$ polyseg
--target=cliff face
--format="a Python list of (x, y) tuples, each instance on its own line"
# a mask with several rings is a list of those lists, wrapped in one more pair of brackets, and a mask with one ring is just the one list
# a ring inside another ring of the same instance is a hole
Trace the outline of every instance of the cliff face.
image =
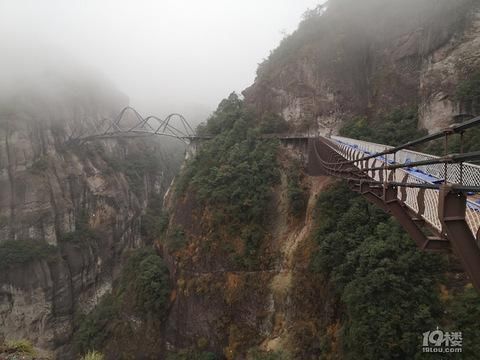
[[(228, 232), (229, 223), (212, 230), (212, 221), (218, 208), (214, 206), (203, 207), (194, 193), (188, 192), (184, 198), (170, 194), (167, 206), (171, 214), (169, 230), (160, 243), (175, 283), (175, 288), (170, 311), (166, 321), (165, 336), (167, 348), (176, 351), (186, 349), (211, 352), (219, 358), (234, 359), (255, 359), (254, 352), (275, 352), (280, 359), (281, 353), (290, 354), (296, 358), (305, 358), (315, 353), (311, 346), (317, 329), (333, 321), (336, 305), (328, 285), (320, 276), (312, 274), (309, 264), (316, 245), (311, 236), (315, 226), (315, 207), (318, 194), (333, 181), (329, 177), (309, 178), (301, 174), (301, 186), (305, 193), (305, 205), (299, 216), (292, 216), (289, 207), (289, 167), (298, 160), (300, 155), (295, 149), (281, 149), (279, 153), (280, 181), (274, 188), (267, 206), (268, 216), (263, 231), (267, 234), (256, 250), (251, 250), (248, 240), (244, 243), (243, 234)], [(186, 242), (183, 248), (175, 250), (168, 238), (175, 229), (181, 229)], [(246, 258), (251, 258), (251, 262), (241, 263)]]
[[(56, 351), (60, 358), (69, 356), (75, 316), (90, 310), (102, 295), (109, 291), (123, 263), (122, 254), (127, 250), (145, 245), (140, 235), (142, 213), (153, 195), (163, 196), (179, 166), (181, 157), (171, 157), (170, 147), (153, 142), (135, 141), (127, 143), (115, 140), (106, 140), (80, 144), (70, 140), (85, 131), (90, 131), (95, 122), (104, 117), (114, 117), (129, 100), (111, 87), (96, 82), (74, 83), (54, 77), (54, 81), (41, 85), (50, 91), (46, 94), (34, 90), (26, 93), (23, 88), (17, 96), (5, 98), (0, 126), (0, 246), (11, 261), (3, 265), (0, 274), (0, 337), (9, 340), (27, 338), (40, 348)], [(46, 256), (35, 254), (25, 259), (27, 249), (19, 250), (14, 246), (27, 242), (45, 250)], [(149, 158), (151, 163), (145, 164), (146, 154), (154, 154)]]
[(437, 130), (451, 123), (452, 117), (463, 114), (478, 115), (472, 107), (456, 99), (455, 89), (461, 81), (468, 79), (480, 70), (480, 9), (478, 5), (469, 11), (467, 24), (462, 32), (454, 33), (446, 43), (433, 51), (422, 65), (422, 70), (420, 76), (420, 126), (430, 130)]
[(455, 86), (479, 67), (478, 53), (479, 49), (478, 6), (474, 1), (408, 1), (400, 3), (390, 3), (371, 0), (357, 4), (347, 0), (332, 0), (325, 6), (307, 14), (297, 31), (283, 40), (279, 47), (260, 65), (255, 83), (244, 91), (246, 101), (260, 113), (271, 112), (280, 114), (293, 123), (297, 130), (337, 131), (344, 121), (360, 116), (365, 116), (375, 119), (397, 108), (419, 108), (420, 127), (432, 131), (451, 123), (455, 115), (462, 111), (461, 105), (455, 97)]

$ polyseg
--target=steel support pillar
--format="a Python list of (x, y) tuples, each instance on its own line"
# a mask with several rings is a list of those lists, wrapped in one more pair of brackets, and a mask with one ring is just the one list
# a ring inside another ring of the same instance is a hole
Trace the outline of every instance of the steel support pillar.
[(441, 221), (448, 238), (452, 244), (455, 251), (457, 253), (464, 268), (469, 275), (472, 282), (476, 288), (480, 290), (480, 250), (472, 233), (466, 221), (466, 196), (462, 193), (456, 192), (448, 185), (443, 185), (440, 190), (439, 199), (439, 218)]

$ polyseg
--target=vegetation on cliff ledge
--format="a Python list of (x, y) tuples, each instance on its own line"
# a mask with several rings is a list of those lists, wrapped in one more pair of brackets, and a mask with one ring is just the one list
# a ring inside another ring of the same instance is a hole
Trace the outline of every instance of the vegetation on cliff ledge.
[(260, 128), (254, 116), (244, 105), (242, 100), (234, 93), (221, 102), (216, 112), (200, 130), (200, 134), (214, 135), (213, 139), (203, 144), (198, 153), (188, 164), (176, 184), (176, 193), (181, 196), (186, 193), (187, 189), (195, 194), (202, 205), (208, 207), (213, 213), (212, 228), (217, 229), (222, 225), (230, 235), (239, 234), (245, 245), (245, 252), (236, 260), (248, 267), (255, 266), (255, 255), (265, 234), (264, 224), (267, 214), (266, 210), (272, 193), (272, 188), (279, 180), (277, 157), (278, 142), (274, 140), (261, 139), (262, 132), (276, 131), (283, 128), (282, 119), (275, 117), (265, 117), (260, 123)]
[(39, 241), (27, 240), (8, 240), (0, 243), (0, 270), (5, 270), (11, 267), (19, 265), (24, 265), (32, 262), (36, 260), (44, 260), (53, 257), (56, 253), (55, 247)]
[(465, 112), (471, 114), (476, 115), (480, 114), (480, 71), (476, 71), (475, 73), (469, 75), (469, 77), (458, 84), (455, 95), (456, 100), (460, 103)]
[(400, 145), (407, 142), (420, 137), (426, 135), (426, 131), (418, 130), (418, 113), (416, 109), (412, 108), (398, 108), (386, 114), (375, 121), (371, 122), (366, 118), (362, 117), (353, 119), (352, 121), (346, 123), (340, 131), (340, 135), (356, 139), (394, 146)]
[[(124, 339), (134, 334), (134, 328), (139, 326), (143, 323), (156, 324), (160, 326), (167, 313), (171, 288), (168, 270), (162, 259), (151, 249), (141, 249), (133, 252), (129, 257), (118, 282), (114, 287), (113, 293), (105, 295), (98, 305), (87, 315), (78, 316), (77, 322), (78, 326), (75, 333), (74, 340), (77, 350), (81, 353), (103, 349), (110, 343)], [(119, 351), (123, 344), (114, 344), (113, 348), (110, 352)], [(130, 344), (132, 349), (138, 344)], [(130, 319), (135, 319), (134, 323)]]
[[(315, 237), (319, 248), (312, 262), (312, 269), (320, 273), (334, 286), (339, 300), (343, 305), (340, 315), (343, 326), (341, 332), (342, 351), (345, 359), (415, 358), (421, 354), (421, 337), (423, 332), (434, 330), (438, 325), (446, 331), (463, 331), (464, 346), (463, 355), (472, 356), (480, 350), (477, 340), (480, 335), (480, 330), (473, 319), (478, 319), (480, 315), (480, 297), (468, 284), (464, 289), (461, 283), (456, 285), (457, 289), (450, 291), (445, 287), (441, 295), (439, 284), (446, 281), (443, 275), (450, 271), (445, 257), (419, 252), (414, 243), (393, 219), (364, 200), (361, 196), (350, 191), (346, 185), (341, 183), (334, 186), (321, 194), (318, 201), (318, 227)], [(331, 338), (322, 342), (327, 345), (323, 350), (328, 354)]]

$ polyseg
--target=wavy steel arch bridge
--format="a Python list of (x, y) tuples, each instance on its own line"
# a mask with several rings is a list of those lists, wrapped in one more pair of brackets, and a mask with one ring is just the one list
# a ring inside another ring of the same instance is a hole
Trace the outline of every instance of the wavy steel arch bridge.
[(165, 119), (151, 115), (144, 118), (139, 112), (132, 107), (129, 106), (122, 109), (118, 116), (113, 119), (105, 118), (95, 123), (93, 133), (77, 135), (73, 133), (70, 137), (70, 141), (90, 141), (100, 139), (127, 137), (160, 136), (175, 138), (187, 144), (192, 140), (196, 139), (195, 132), (184, 116), (178, 113), (169, 114)]
[[(444, 130), (396, 147), (337, 136), (326, 137), (318, 135), (292, 134), (277, 134), (264, 136), (264, 138), (277, 138), (285, 144), (300, 148), (307, 156), (307, 171), (310, 176), (331, 176), (346, 180), (352, 189), (396, 218), (413, 239), (419, 248), (426, 251), (449, 251), (454, 250), (476, 288), (480, 290), (480, 167), (470, 162), (480, 160), (480, 151), (468, 153), (452, 154), (447, 153), (449, 140), (454, 136), (459, 136), (462, 144), (464, 131), (480, 125), (480, 116), (464, 123), (453, 125)], [(163, 119), (153, 116), (144, 118), (134, 109), (128, 106), (113, 120), (105, 120), (103, 124), (104, 128), (97, 127), (97, 133), (82, 137), (86, 141), (102, 138), (157, 135), (176, 138), (188, 144), (210, 139), (212, 136), (197, 136), (185, 118), (179, 114), (172, 114)], [(445, 139), (445, 155), (440, 157), (413, 151), (408, 149), (439, 139)], [(124, 119), (127, 113), (132, 113), (136, 122), (127, 124)], [(175, 127), (170, 123), (177, 120)]]

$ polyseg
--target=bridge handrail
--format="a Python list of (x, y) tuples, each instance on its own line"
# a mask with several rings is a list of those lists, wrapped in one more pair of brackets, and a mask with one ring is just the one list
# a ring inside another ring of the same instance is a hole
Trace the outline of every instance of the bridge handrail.
[(377, 154), (373, 155), (369, 155), (364, 157), (360, 159), (356, 159), (355, 161), (362, 161), (367, 160), (375, 156), (386, 155), (395, 153), (401, 150), (403, 150), (422, 144), (448, 136), (452, 134), (461, 134), (466, 130), (480, 125), (480, 116), (479, 116), (459, 124), (453, 124), (447, 128), (435, 133), (431, 134), (395, 147), (391, 147)]
[[(420, 213), (423, 208), (421, 216), (432, 226), (438, 231), (442, 232), (442, 227), (437, 210), (438, 208), (438, 189), (424, 189), (423, 204), (419, 204), (419, 196), (420, 188), (408, 187), (409, 188), (398, 189), (397, 197), (402, 201), (415, 213)], [(423, 180), (417, 177), (405, 169), (398, 169), (372, 170), (380, 168), (377, 163), (384, 163), (388, 161), (387, 157), (379, 156), (375, 156), (365, 160), (366, 163), (364, 171), (373, 179), (380, 182), (387, 178), (391, 182), (415, 183), (422, 184)], [(353, 139), (337, 137), (331, 137), (338, 148), (334, 150), (347, 160), (354, 160), (363, 156), (371, 152), (367, 149), (365, 150), (358, 146), (354, 148), (346, 142), (352, 140), (358, 142), (357, 145), (371, 145), (384, 147), (385, 145), (371, 143)], [(467, 206), (465, 216), (468, 224), (472, 233), (477, 240), (477, 245), (480, 245), (478, 236), (480, 225), (480, 204), (467, 198)], [(480, 173), (480, 167), (473, 164), (468, 164), (476, 169), (478, 176)], [(361, 163), (356, 162), (355, 166), (362, 170)], [(434, 158), (439, 158), (432, 155), (418, 153), (416, 154), (430, 156)]]
[[(469, 163), (463, 163), (463, 165), (459, 164), (447, 164), (447, 182), (454, 184), (461, 183), (466, 186), (478, 186), (480, 183), (480, 166)], [(385, 152), (385, 149), (394, 149), (394, 147), (366, 141), (359, 140), (338, 136), (331, 136), (332, 139), (339, 142), (351, 145), (355, 145), (366, 152), (380, 156), (379, 153)], [(415, 162), (433, 159), (438, 159), (441, 157), (405, 149), (398, 151), (395, 155), (395, 162), (402, 164), (407, 164), (410, 162)], [(439, 179), (445, 179), (445, 164), (432, 164), (430, 165), (417, 166), (418, 169)], [(390, 154), (391, 159), (393, 162), (394, 156)], [(461, 175), (463, 166), (463, 176)]]

